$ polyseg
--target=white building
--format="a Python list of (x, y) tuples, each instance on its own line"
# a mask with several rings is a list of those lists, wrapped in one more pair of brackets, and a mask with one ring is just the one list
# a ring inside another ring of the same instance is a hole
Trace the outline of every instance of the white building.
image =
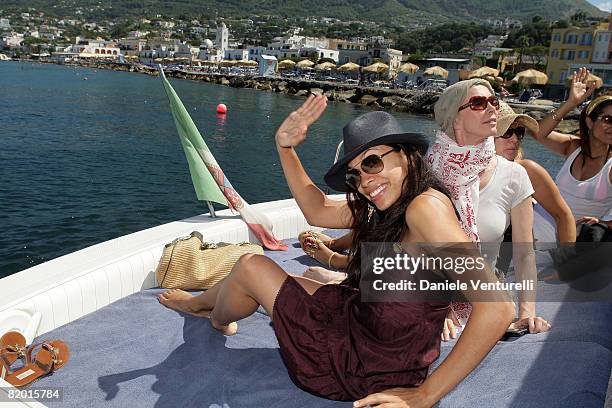
[(128, 32), (128, 38), (134, 38), (136, 39), (144, 37), (150, 33), (147, 31), (133, 30), (135, 31), (132, 31)]
[(145, 39), (134, 38), (130, 37), (131, 38), (123, 38), (119, 40), (119, 45), (123, 48), (127, 50), (132, 50), (141, 51), (145, 49), (147, 42)]
[(612, 63), (612, 54), (610, 45), (612, 42), (612, 30), (598, 30), (593, 41), (592, 62), (601, 64), (602, 63)]
[(20, 47), (24, 39), (24, 38), (23, 34), (17, 33), (12, 33), (11, 35), (0, 37), (0, 48), (5, 48), (14, 49)]
[(221, 51), (216, 49), (217, 48), (200, 48), (197, 58), (199, 60), (204, 61), (215, 62), (219, 62), (223, 60), (224, 55)]
[(222, 25), (217, 28), (217, 32), (215, 42), (215, 47), (220, 50), (222, 54), (226, 51), (225, 50), (229, 48), (229, 31), (225, 24), (223, 23)]
[(267, 48), (262, 46), (249, 46), (248, 48), (247, 46), (248, 54), (248, 59), (251, 60), (259, 62), (260, 58), (261, 60), (261, 55), (267, 54)]
[(337, 63), (339, 60), (339, 51), (330, 49), (322, 48), (316, 48), (304, 47), (300, 49), (300, 57), (308, 57), (312, 55), (316, 56), (317, 59), (328, 58), (333, 60)]
[(10, 20), (5, 18), (0, 18), (0, 30), (10, 30), (11, 28), (10, 24)]
[(72, 45), (70, 51), (73, 52), (78, 53), (80, 58), (99, 59), (119, 59), (121, 52), (115, 43), (103, 40), (97, 40), (82, 39), (77, 36), (76, 43)]
[(239, 61), (245, 61), (249, 59), (249, 51), (246, 49), (226, 49), (224, 52), (224, 60)]

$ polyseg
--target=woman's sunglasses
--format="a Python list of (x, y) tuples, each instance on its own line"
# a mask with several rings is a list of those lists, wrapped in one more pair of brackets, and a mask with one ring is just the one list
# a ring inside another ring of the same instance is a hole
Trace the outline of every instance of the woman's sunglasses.
[(524, 138), (526, 129), (524, 127), (518, 126), (520, 127), (510, 128), (506, 131), (504, 135), (498, 136), (504, 139), (509, 139), (514, 135), (516, 135), (518, 140), (520, 141)]
[(387, 152), (380, 155), (376, 154), (371, 154), (367, 156), (361, 161), (360, 166), (361, 170), (353, 169), (348, 170), (345, 174), (345, 182), (348, 187), (356, 191), (361, 183), (361, 172), (362, 171), (367, 174), (379, 174), (384, 168), (383, 157), (394, 151), (399, 151), (400, 147), (395, 147)]
[(464, 110), (469, 107), (471, 110), (480, 111), (485, 110), (490, 103), (496, 110), (500, 107), (499, 99), (495, 96), (486, 97), (484, 96), (474, 96), (469, 99), (468, 103), (465, 104), (459, 107), (458, 111)]

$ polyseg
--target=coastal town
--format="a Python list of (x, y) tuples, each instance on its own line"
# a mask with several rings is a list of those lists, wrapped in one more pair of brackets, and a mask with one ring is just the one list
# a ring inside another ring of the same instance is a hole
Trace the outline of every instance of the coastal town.
[[(607, 92), (612, 86), (612, 14), (605, 18), (594, 18), (580, 12), (564, 20), (549, 22), (536, 15), (528, 23), (510, 18), (499, 20), (489, 19), (478, 26), (483, 35), (471, 42), (449, 44), (440, 40), (430, 49), (416, 49), (406, 39), (410, 34), (426, 36), (438, 29), (441, 33), (450, 27), (421, 22), (405, 27), (406, 36), (390, 35), (376, 23), (310, 17), (281, 20), (273, 16), (255, 16), (245, 19), (213, 18), (209, 20), (155, 16), (128, 21), (95, 21), (78, 17), (56, 18), (30, 7), (26, 13), (0, 11), (0, 58), (32, 60), (156, 74), (158, 65), (165, 66), (170, 76), (299, 95), (325, 93), (329, 99), (419, 113), (430, 113), (437, 94), (447, 86), (465, 78), (486, 77), (502, 96), (513, 96), (520, 102), (534, 102), (533, 117), (553, 107), (538, 100), (551, 101), (564, 99), (570, 74), (582, 66), (589, 69), (600, 92)], [(308, 35), (315, 32), (340, 33), (342, 38)]]

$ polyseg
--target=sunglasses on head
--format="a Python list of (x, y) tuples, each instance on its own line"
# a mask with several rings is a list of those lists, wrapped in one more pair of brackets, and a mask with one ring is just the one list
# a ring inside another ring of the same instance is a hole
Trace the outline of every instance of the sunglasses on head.
[(525, 135), (525, 131), (526, 131), (525, 127), (519, 126), (520, 127), (510, 128), (506, 131), (504, 135), (498, 136), (504, 139), (509, 139), (514, 135), (516, 135), (519, 141), (521, 142)]
[(394, 151), (399, 151), (400, 147), (395, 147), (390, 150), (380, 155), (376, 154), (369, 154), (361, 161), (360, 166), (361, 170), (353, 169), (347, 170), (345, 174), (345, 182), (348, 187), (356, 191), (361, 183), (361, 171), (362, 171), (367, 174), (379, 174), (384, 168), (383, 157)]
[(472, 96), (467, 103), (459, 107), (458, 111), (464, 110), (469, 107), (472, 110), (478, 111), (485, 110), (490, 103), (496, 110), (500, 108), (499, 99), (495, 96), (486, 97), (484, 96)]
[(603, 122), (607, 125), (612, 125), (612, 115), (601, 115), (596, 119)]

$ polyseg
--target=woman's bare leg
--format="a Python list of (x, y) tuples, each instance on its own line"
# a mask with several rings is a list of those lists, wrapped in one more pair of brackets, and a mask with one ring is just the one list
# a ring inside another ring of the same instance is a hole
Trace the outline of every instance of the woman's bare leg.
[[(209, 316), (214, 327), (227, 334), (234, 332), (229, 325), (234, 322), (250, 315), (256, 311), (259, 305), (263, 306), (269, 316), (273, 315), (274, 302), (282, 284), (288, 276), (275, 262), (264, 256), (248, 254), (241, 257), (227, 277), (212, 288), (197, 296), (193, 296), (184, 291), (174, 290), (161, 294), (158, 298), (160, 302), (170, 308), (200, 316)], [(295, 277), (308, 293), (312, 294), (322, 285), (310, 279)]]

